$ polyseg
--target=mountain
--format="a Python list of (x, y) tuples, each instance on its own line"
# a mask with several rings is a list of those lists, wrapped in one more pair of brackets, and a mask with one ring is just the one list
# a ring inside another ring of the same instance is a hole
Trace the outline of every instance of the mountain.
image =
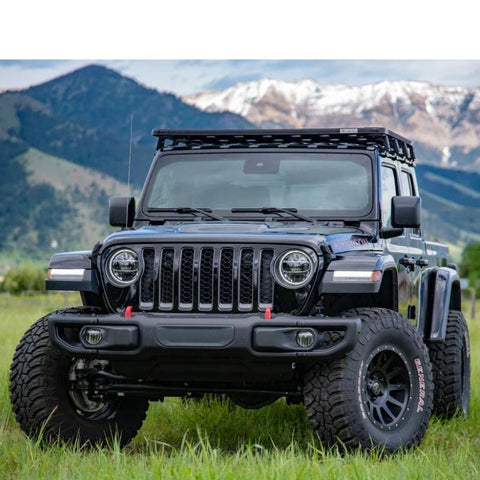
[[(155, 140), (151, 135), (152, 128), (247, 128), (252, 126), (248, 121), (233, 113), (207, 113), (184, 103), (175, 95), (150, 89), (112, 70), (99, 66), (91, 65), (37, 86), (17, 91), (8, 91), (0, 94), (0, 189), (3, 198), (0, 204), (0, 252), (20, 251), (28, 253), (28, 258), (43, 257), (60, 238), (59, 248), (92, 248), (92, 241), (100, 240), (102, 236), (92, 237), (105, 231), (107, 221), (106, 212), (108, 197), (114, 193), (111, 188), (114, 180), (126, 183), (129, 151), (130, 123), (133, 114), (132, 157), (132, 183), (137, 190), (143, 183), (155, 150)], [(95, 188), (78, 188), (79, 177), (84, 184), (87, 176)]]
[(121, 180), (126, 180), (129, 145), (131, 115), (133, 115), (133, 157), (136, 163), (131, 180), (138, 185), (142, 185), (154, 151), (155, 141), (151, 134), (152, 128), (248, 128), (252, 125), (240, 116), (229, 113), (206, 113), (184, 103), (173, 94), (163, 93), (144, 87), (137, 82), (103, 66), (91, 65), (37, 86), (22, 91), (0, 94), (0, 139), (6, 135), (29, 146), (53, 155), (63, 157), (81, 165), (108, 173)]
[(313, 80), (290, 82), (268, 79), (238, 84), (225, 90), (203, 92), (181, 98), (186, 102), (208, 112), (231, 112), (241, 115), (256, 125), (264, 127), (303, 128), (347, 126), (385, 126), (398, 132), (416, 142), (417, 155), (421, 162), (472, 170), (478, 169), (480, 165), (480, 88), (447, 87), (424, 82), (382, 82), (371, 85), (354, 86), (331, 84), (323, 84)]

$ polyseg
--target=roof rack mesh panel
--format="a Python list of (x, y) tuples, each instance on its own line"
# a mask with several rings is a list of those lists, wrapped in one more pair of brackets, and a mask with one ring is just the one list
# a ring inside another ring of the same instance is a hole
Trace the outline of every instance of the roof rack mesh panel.
[(411, 141), (385, 128), (346, 128), (344, 129), (259, 130), (154, 130), (152, 134), (158, 138), (157, 150), (167, 151), (172, 150), (271, 148), (310, 148), (355, 149), (362, 148), (373, 149), (378, 148), (381, 154), (412, 165), (415, 160), (413, 145)]

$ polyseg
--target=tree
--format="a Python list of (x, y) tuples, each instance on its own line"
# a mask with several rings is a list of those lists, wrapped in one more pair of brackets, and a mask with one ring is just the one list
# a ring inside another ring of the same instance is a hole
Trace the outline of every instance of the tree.
[(470, 287), (473, 287), (477, 289), (477, 292), (480, 288), (480, 242), (478, 243), (470, 244), (465, 247), (463, 251), (462, 256), (460, 270), (460, 276), (468, 278)]

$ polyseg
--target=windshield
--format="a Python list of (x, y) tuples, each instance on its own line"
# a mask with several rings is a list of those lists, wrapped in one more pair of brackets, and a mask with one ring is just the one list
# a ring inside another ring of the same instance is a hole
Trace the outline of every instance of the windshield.
[(372, 163), (369, 156), (362, 154), (327, 152), (298, 153), (254, 153), (250, 151), (239, 153), (230, 152), (183, 154), (171, 154), (161, 157), (150, 180), (144, 203), (144, 209), (154, 209), (188, 207), (227, 211), (240, 208), (270, 207), (303, 210), (318, 216), (363, 216), (370, 212), (372, 205)]

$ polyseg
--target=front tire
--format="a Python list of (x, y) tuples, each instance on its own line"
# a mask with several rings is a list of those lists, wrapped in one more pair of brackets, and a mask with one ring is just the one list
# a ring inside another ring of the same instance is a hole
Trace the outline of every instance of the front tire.
[(452, 310), (448, 313), (446, 336), (444, 342), (432, 342), (428, 344), (432, 366), (435, 386), (434, 403), (434, 414), (441, 418), (448, 419), (457, 414), (468, 415), (470, 392), (470, 349), (468, 328), (462, 312)]
[(140, 428), (145, 417), (148, 406), (148, 400), (128, 397), (121, 398), (99, 399), (92, 398), (86, 391), (71, 389), (72, 380), (78, 367), (86, 364), (93, 367), (92, 361), (77, 359), (54, 348), (50, 341), (48, 333), (48, 315), (34, 323), (23, 337), (16, 349), (11, 367), (10, 380), (10, 393), (13, 410), (20, 427), (29, 437), (36, 438), (41, 437), (43, 441), (51, 442), (60, 439), (70, 443), (78, 440), (81, 444), (103, 444), (117, 437), (122, 447), (132, 439)]
[(395, 311), (377, 308), (363, 308), (344, 312), (343, 316), (358, 317), (362, 320), (362, 326), (356, 346), (342, 357), (327, 363), (314, 364), (308, 371), (304, 380), (304, 400), (311, 425), (323, 442), (330, 446), (338, 443), (346, 449), (381, 447), (390, 452), (419, 444), (427, 428), (432, 409), (433, 387), (431, 367), (428, 352), (421, 337), (411, 324)]

